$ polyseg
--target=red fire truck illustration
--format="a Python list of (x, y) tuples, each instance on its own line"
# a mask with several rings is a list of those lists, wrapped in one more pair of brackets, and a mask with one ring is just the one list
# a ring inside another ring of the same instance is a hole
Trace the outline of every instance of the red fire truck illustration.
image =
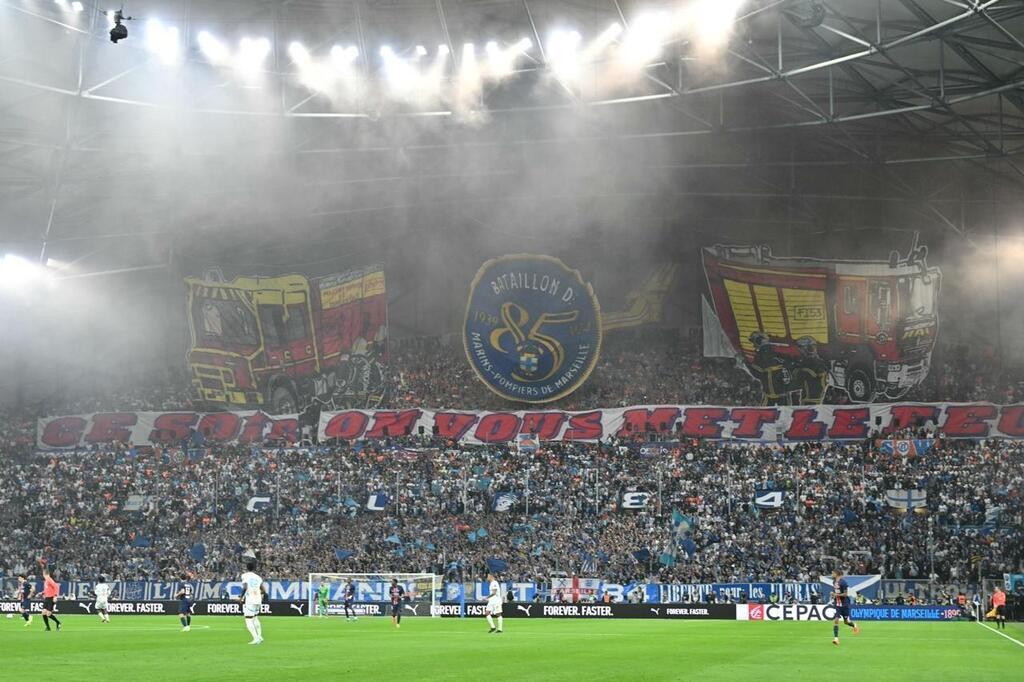
[(387, 307), (384, 274), (379, 267), (313, 279), (295, 274), (272, 277), (239, 277), (227, 283), (217, 274), (184, 280), (188, 288), (188, 317), (192, 342), (186, 358), (191, 370), (193, 397), (203, 405), (223, 407), (259, 407), (274, 414), (298, 412), (315, 399), (330, 407), (375, 407), (383, 399), (385, 387), (384, 362), (387, 322)]
[(702, 251), (704, 267), (717, 321), (736, 355), (741, 355), (748, 370), (760, 381), (767, 404), (821, 403), (828, 387), (844, 391), (852, 402), (899, 399), (927, 376), (938, 329), (937, 309), (941, 271), (926, 264), (927, 247), (915, 245), (903, 260), (895, 251), (888, 261), (849, 261), (774, 257), (767, 246), (713, 246)]

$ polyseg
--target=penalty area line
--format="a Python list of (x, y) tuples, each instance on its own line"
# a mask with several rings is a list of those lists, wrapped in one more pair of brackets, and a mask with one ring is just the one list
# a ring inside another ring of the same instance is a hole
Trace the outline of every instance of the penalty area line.
[[(91, 627), (91, 626), (83, 630), (75, 628), (71, 630), (64, 628), (61, 632), (82, 632), (87, 631), (91, 632), (108, 631), (143, 632), (181, 632), (181, 627), (137, 627), (119, 626), (107, 627), (103, 626)], [(193, 625), (190, 630), (208, 630), (212, 629), (210, 625)]]
[(1024, 647), (1024, 643), (986, 624), (979, 621), (974, 621), (979, 625), (1003, 637), (1019, 646)]

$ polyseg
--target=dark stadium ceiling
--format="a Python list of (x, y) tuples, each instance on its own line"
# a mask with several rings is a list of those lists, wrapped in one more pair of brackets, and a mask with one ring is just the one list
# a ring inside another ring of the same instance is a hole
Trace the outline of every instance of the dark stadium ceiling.
[[(973, 244), (998, 228), (1012, 229), (1024, 178), (1024, 2), (1003, 0), (750, 0), (741, 3), (726, 44), (708, 55), (692, 32), (676, 35), (636, 78), (616, 90), (567, 85), (549, 74), (551, 30), (577, 30), (586, 43), (617, 21), (626, 27), (647, 13), (688, 3), (602, 0), (179, 0), (127, 2), (124, 13), (178, 27), (185, 63), (167, 67), (147, 51), (142, 21), (129, 22), (130, 37), (115, 46), (107, 40), (108, 25), (91, 0), (80, 13), (54, 0), (0, 0), (0, 250), (81, 262), (86, 270), (158, 265), (177, 255), (252, 258), (238, 243), (269, 250), (286, 235), (307, 249), (349, 249), (370, 235), (379, 251), (392, 238), (466, 220), (502, 233), (524, 223), (527, 241), (550, 231), (550, 220), (657, 230), (664, 235), (786, 235), (788, 239), (860, 231), (920, 231)], [(385, 44), (406, 55), (418, 45), (449, 45), (454, 57), (465, 42), (510, 44), (526, 36), (533, 43), (512, 77), (483, 89), (469, 117), (441, 106), (427, 109), (386, 101), (337, 101), (300, 83), (287, 46), (294, 40), (321, 54), (335, 44), (358, 46), (360, 72), (370, 80), (384, 79), (377, 50)], [(196, 44), (203, 30), (234, 46), (241, 37), (268, 38), (270, 50), (257, 85), (211, 66)], [(299, 258), (296, 249), (267, 260)]]

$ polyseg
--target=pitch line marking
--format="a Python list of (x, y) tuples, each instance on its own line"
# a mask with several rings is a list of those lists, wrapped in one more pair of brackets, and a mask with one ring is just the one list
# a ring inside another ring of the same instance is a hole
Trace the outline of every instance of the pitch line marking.
[[(127, 627), (125, 626), (101, 627), (94, 628), (90, 627), (85, 630), (75, 629), (69, 630), (65, 627), (61, 632), (106, 631), (146, 632), (181, 632), (180, 627)], [(207, 630), (211, 629), (211, 625), (197, 625), (190, 628), (193, 630)], [(25, 631), (32, 631), (36, 628), (29, 628)]]
[(990, 626), (979, 621), (975, 621), (979, 625), (1003, 637), (1019, 646), (1024, 647), (1024, 643)]

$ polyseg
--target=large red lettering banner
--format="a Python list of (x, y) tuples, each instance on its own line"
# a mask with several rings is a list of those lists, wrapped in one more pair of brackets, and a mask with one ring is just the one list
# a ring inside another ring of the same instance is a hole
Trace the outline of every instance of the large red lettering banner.
[[(541, 440), (596, 441), (612, 436), (622, 438), (652, 432), (665, 436), (762, 441), (854, 440), (867, 438), (875, 428), (887, 433), (902, 427), (923, 424), (938, 428), (949, 438), (977, 438), (996, 437), (1024, 439), (1024, 405), (999, 406), (991, 404), (907, 403), (851, 406), (769, 407), (643, 406), (575, 412), (553, 410), (494, 412), (407, 410), (353, 410), (321, 413), (319, 428), (320, 442), (336, 439), (351, 440), (424, 435), (435, 435), (465, 443), (501, 443), (511, 441), (520, 433), (537, 434)], [(298, 436), (297, 415), (271, 417), (261, 412), (171, 413), (121, 412), (39, 419), (37, 430), (37, 447), (42, 450), (72, 449), (119, 441), (136, 444), (178, 443), (195, 429), (209, 442), (250, 443), (271, 440), (294, 442)]]
[(206, 443), (262, 443), (268, 440), (295, 442), (298, 438), (298, 415), (269, 416), (259, 411), (201, 413), (185, 411), (173, 412), (116, 412), (44, 418), (37, 421), (37, 448), (41, 450), (76, 449), (117, 442), (139, 445), (165, 445), (178, 444), (195, 433), (203, 434)]

